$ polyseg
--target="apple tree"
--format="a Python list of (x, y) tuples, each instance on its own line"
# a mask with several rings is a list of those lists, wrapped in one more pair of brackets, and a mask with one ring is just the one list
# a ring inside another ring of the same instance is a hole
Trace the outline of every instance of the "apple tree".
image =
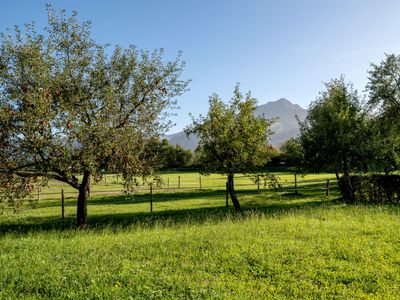
[(227, 188), (234, 207), (236, 211), (241, 211), (241, 207), (235, 192), (234, 183), (234, 179), (235, 173), (251, 173), (266, 165), (270, 157), (270, 146), (268, 141), (271, 134), (270, 126), (272, 121), (254, 115), (256, 107), (257, 101), (249, 91), (244, 97), (237, 84), (234, 90), (234, 94), (230, 102), (227, 104), (222, 101), (217, 94), (213, 94), (209, 99), (209, 110), (206, 116), (202, 116), (193, 119), (193, 123), (185, 130), (187, 134), (196, 134), (199, 138), (198, 162), (206, 174), (215, 172), (227, 175)]
[(132, 46), (125, 49), (121, 47), (109, 48), (96, 42), (90, 36), (90, 22), (79, 23), (76, 12), (69, 16), (64, 10), (59, 15), (48, 5), (48, 24), (43, 33), (38, 33), (33, 24), (28, 24), (22, 29), (18, 27), (1, 35), (0, 46), (0, 201), (15, 205), (31, 191), (34, 183), (51, 179), (64, 182), (78, 190), (77, 213), (77, 226), (84, 226), (87, 222), (87, 204), (90, 193), (90, 181), (101, 179), (101, 169), (107, 166), (111, 171), (122, 172), (127, 185), (132, 184), (136, 176), (151, 175), (159, 160), (151, 150), (161, 135), (170, 124), (168, 116), (176, 105), (176, 98), (186, 90), (188, 82), (180, 79), (184, 64), (179, 53), (173, 61), (165, 61), (163, 49), (151, 51), (139, 50)]

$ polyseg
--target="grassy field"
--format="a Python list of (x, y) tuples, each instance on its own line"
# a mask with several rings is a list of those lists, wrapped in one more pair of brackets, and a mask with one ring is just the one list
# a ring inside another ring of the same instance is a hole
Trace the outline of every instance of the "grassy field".
[[(161, 176), (163, 182), (160, 187), (154, 187), (155, 190), (170, 191), (176, 191), (193, 189), (194, 190), (220, 190), (225, 189), (226, 177), (218, 174), (213, 174), (206, 176), (193, 172), (164, 172)], [(100, 195), (121, 194), (123, 187), (121, 176), (114, 174), (106, 174), (100, 182), (93, 184), (91, 189), (92, 195)], [(67, 196), (73, 199), (77, 198), (77, 190), (64, 183), (56, 181), (50, 181), (47, 187), (40, 188), (40, 192), (39, 199), (46, 199), (55, 200), (60, 198), (62, 188)], [(322, 188), (326, 186), (326, 179), (330, 179), (333, 183), (336, 181), (333, 174), (313, 174), (305, 176), (298, 175), (297, 179), (299, 186), (307, 189), (311, 187)], [(238, 190), (253, 190), (258, 187), (251, 178), (242, 174), (237, 174), (235, 178), (235, 185)], [(274, 172), (275, 175), (279, 177), (280, 182), (285, 189), (293, 189), (294, 185), (294, 174), (290, 172)], [(139, 178), (140, 183), (137, 187), (138, 193), (149, 191), (149, 186), (142, 183)], [(32, 195), (33, 201), (38, 199), (37, 189)], [(263, 184), (259, 185), (263, 190)]]
[[(326, 178), (333, 178), (329, 173), (299, 178), (300, 193), (296, 196), (292, 193), (276, 193), (264, 190), (259, 195), (254, 184), (244, 177), (238, 181), (238, 195), (244, 210), (243, 215), (233, 213), (225, 208), (224, 179), (217, 175), (202, 179), (203, 190), (199, 190), (193, 182), (198, 182), (199, 175), (194, 173), (170, 173), (163, 176), (170, 178), (170, 186), (181, 175), (181, 189), (156, 190), (154, 196), (154, 211), (149, 213), (149, 196), (144, 190), (133, 196), (95, 194), (89, 201), (89, 227), (81, 231), (74, 228), (75, 200), (72, 194), (66, 200), (66, 219), (61, 221), (58, 195), (44, 195), (46, 191), (57, 193), (62, 186), (51, 182), (49, 190), (42, 189), (43, 194), (35, 208), (27, 208), (15, 216), (7, 209), (0, 218), (0, 298), (7, 299), (25, 298), (80, 299), (177, 299), (201, 299), (205, 298), (226, 299), (285, 299), (290, 298), (327, 299), (400, 299), (400, 210), (399, 206), (385, 206), (345, 205), (337, 201), (337, 189), (333, 188), (328, 198), (322, 189)], [(93, 191), (112, 191), (120, 186), (114, 179), (109, 179), (93, 187)], [(292, 174), (280, 174), (282, 180), (289, 188), (293, 179)], [(185, 180), (193, 183), (192, 189), (184, 189)], [(320, 178), (320, 182), (307, 181)]]

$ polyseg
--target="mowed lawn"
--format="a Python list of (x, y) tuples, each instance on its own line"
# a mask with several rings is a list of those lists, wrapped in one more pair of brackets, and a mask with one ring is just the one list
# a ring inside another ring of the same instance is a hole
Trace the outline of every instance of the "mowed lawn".
[[(334, 182), (329, 196), (325, 196), (324, 186), (327, 178), (334, 178), (330, 173), (299, 178), (299, 195), (262, 190), (258, 195), (256, 185), (244, 177), (238, 183), (238, 195), (244, 210), (244, 214), (236, 214), (225, 207), (224, 179), (217, 175), (202, 178), (202, 190), (195, 185), (186, 191), (184, 181), (199, 183), (199, 175), (194, 173), (172, 173), (163, 175), (169, 177), (171, 190), (154, 190), (154, 212), (149, 211), (149, 196), (145, 190), (132, 195), (94, 193), (88, 205), (89, 225), (85, 230), (74, 229), (75, 201), (72, 194), (66, 198), (66, 220), (60, 220), (59, 188), (67, 188), (51, 182), (49, 191), (43, 188), (41, 197), (35, 208), (27, 206), (17, 215), (6, 209), (0, 217), (0, 298), (7, 299), (40, 298), (63, 299), (209, 299), (285, 299), (290, 298), (327, 299), (400, 299), (400, 210), (398, 206), (358, 205), (345, 205), (337, 201), (338, 193)], [(106, 181), (94, 186), (93, 191), (117, 190), (120, 183), (111, 177)], [(292, 174), (280, 174), (289, 189), (293, 178)], [(172, 189), (172, 184), (181, 175), (181, 189)], [(320, 178), (320, 182), (307, 181)], [(46, 191), (56, 194), (45, 195)]]

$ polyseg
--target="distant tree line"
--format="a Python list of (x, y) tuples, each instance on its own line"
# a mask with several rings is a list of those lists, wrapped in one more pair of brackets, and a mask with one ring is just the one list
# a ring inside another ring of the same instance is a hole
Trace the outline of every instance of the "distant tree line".
[(190, 149), (186, 149), (179, 145), (171, 145), (167, 139), (163, 139), (160, 146), (161, 168), (164, 169), (179, 169), (190, 168), (194, 167), (195, 162), (194, 159), (194, 154)]

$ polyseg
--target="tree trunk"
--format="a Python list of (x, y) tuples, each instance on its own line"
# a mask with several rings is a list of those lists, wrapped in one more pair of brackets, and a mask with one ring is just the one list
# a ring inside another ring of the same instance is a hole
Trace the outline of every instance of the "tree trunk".
[(387, 177), (389, 175), (389, 171), (388, 167), (385, 166), (384, 168), (384, 172)]
[(335, 162), (335, 175), (338, 182), (339, 182), (340, 177), (339, 174), (339, 170), (337, 162)]
[(77, 226), (82, 228), (86, 226), (87, 222), (87, 202), (90, 195), (90, 173), (86, 171), (85, 170), (83, 177), (82, 183), (79, 187), (79, 192), (77, 206)]
[(235, 211), (240, 212), (242, 211), (241, 208), (240, 204), (237, 198), (234, 188), (234, 175), (235, 174), (231, 173), (229, 174), (228, 175), (228, 191), (230, 195), (231, 199), (235, 209)]
[(355, 201), (354, 189), (353, 188), (350, 175), (349, 173), (349, 169), (348, 165), (347, 158), (345, 155), (343, 158), (343, 170), (344, 172), (343, 177), (344, 181), (343, 182), (344, 186), (343, 193), (344, 200), (349, 203), (354, 203)]

